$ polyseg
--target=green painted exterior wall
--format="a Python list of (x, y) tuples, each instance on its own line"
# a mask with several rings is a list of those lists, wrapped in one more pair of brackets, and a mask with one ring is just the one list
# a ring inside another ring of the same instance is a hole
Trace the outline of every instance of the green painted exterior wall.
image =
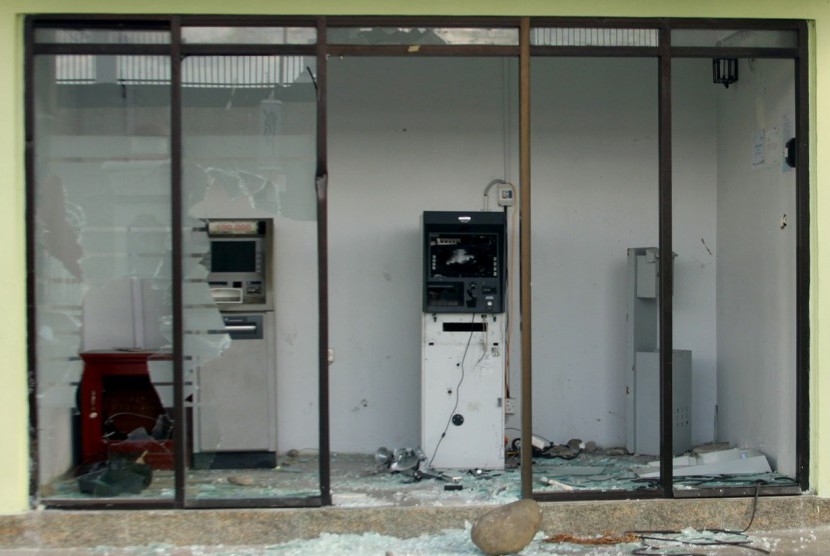
[(0, 459), (0, 514), (20, 513), (29, 510), (29, 473), (26, 308), (24, 139), (23, 20), (24, 14), (73, 13), (105, 13), (146, 14), (153, 13), (363, 15), (468, 15), (628, 17), (778, 18), (811, 20), (810, 98), (811, 156), (811, 353), (811, 490), (822, 496), (830, 496), (830, 456), (827, 449), (830, 433), (830, 341), (822, 332), (830, 321), (830, 285), (822, 296), (821, 277), (830, 273), (830, 249), (820, 247), (830, 243), (830, 143), (822, 140), (830, 135), (830, 74), (816, 70), (830, 65), (830, 0), (793, 0), (786, 2), (763, 0), (700, 0), (691, 3), (678, 0), (595, 0), (587, 3), (570, 0), (453, 0), (350, 0), (238, 0), (234, 3), (221, 0), (146, 0), (140, 3), (123, 0), (6, 0), (0, 4), (0, 66), (4, 75), (0, 82), (0, 170), (0, 238), (0, 259), (5, 272), (0, 297), (5, 316), (0, 322), (0, 352), (4, 356), (0, 377), (0, 407), (4, 413), (0, 428), (4, 454)]

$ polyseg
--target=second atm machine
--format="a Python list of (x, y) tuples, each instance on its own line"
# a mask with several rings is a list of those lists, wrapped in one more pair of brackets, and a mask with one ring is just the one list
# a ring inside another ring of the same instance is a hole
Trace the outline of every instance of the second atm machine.
[(276, 466), (276, 368), (274, 342), (274, 317), (272, 295), (273, 267), (273, 221), (269, 219), (211, 219), (206, 224), (210, 247), (205, 263), (209, 271), (208, 280), (212, 296), (221, 313), (224, 330), (214, 332), (229, 334), (232, 343), (219, 356), (198, 366), (193, 419), (193, 467), (198, 468), (271, 468)]
[(422, 377), (421, 446), (430, 467), (469, 469), (504, 469), (504, 416), (505, 328), (506, 218), (504, 212), (462, 212), (430, 211), (423, 214), (423, 255)]

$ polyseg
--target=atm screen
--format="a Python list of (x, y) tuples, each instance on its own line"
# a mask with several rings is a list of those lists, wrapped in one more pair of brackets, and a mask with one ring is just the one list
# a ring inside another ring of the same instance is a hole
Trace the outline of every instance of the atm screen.
[(232, 241), (211, 241), (211, 272), (256, 272), (256, 241), (252, 240), (234, 240)]
[(498, 277), (499, 246), (497, 234), (433, 233), (429, 237), (430, 277), (472, 278), (493, 277)]

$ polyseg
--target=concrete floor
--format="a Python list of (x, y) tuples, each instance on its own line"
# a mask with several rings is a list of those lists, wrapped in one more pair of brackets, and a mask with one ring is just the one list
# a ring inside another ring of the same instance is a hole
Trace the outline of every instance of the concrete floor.
[[(470, 541), (469, 526), (481, 515), (494, 506), (475, 504), (467, 506), (279, 509), (231, 510), (41, 510), (15, 516), (0, 516), (0, 555), (107, 555), (120, 556), (277, 555), (355, 554), (369, 556), (434, 555), (481, 555)], [(524, 556), (559, 554), (630, 554), (640, 545), (630, 544), (597, 548), (543, 543), (546, 536), (566, 533), (585, 537), (636, 530), (684, 530), (684, 537), (717, 528), (735, 531), (746, 527), (752, 515), (753, 498), (634, 500), (582, 502), (551, 502), (541, 504), (543, 515), (542, 534), (520, 553)], [(789, 497), (760, 497), (748, 539), (751, 546), (776, 554), (830, 555), (830, 500), (805, 495)], [(683, 554), (760, 554), (745, 547), (719, 547), (682, 546)]]
[[(464, 474), (458, 478), (463, 491), (446, 491), (439, 480), (413, 481), (402, 475), (378, 473), (372, 457), (334, 457), (333, 491), (334, 507), (294, 509), (108, 510), (35, 510), (22, 515), (0, 516), (0, 556), (45, 554), (134, 556), (299, 555), (357, 554), (363, 556), (453, 556), (481, 554), (470, 540), (469, 525), (488, 510), (517, 499), (521, 491), (516, 469), (483, 476)], [(587, 537), (637, 530), (682, 530), (685, 541), (715, 529), (741, 531), (753, 521), (746, 540), (750, 546), (711, 547), (662, 542), (660, 550), (650, 554), (741, 554), (762, 553), (749, 547), (776, 554), (830, 555), (830, 499), (802, 496), (762, 496), (756, 501), (752, 498), (695, 498), (553, 502), (541, 503), (543, 519), (540, 535), (520, 554), (524, 556), (559, 554), (629, 554), (643, 546), (637, 543), (597, 547), (543, 542), (549, 535), (566, 534)], [(315, 473), (303, 472), (304, 466), (316, 471), (316, 458), (299, 458), (274, 470), (200, 473), (187, 481), (195, 496), (269, 496), (318, 492)], [(568, 489), (578, 489), (588, 478), (584, 488), (630, 488), (624, 475), (605, 477), (617, 463), (595, 459), (585, 462), (573, 460), (534, 467), (534, 473), (569, 481)], [(602, 465), (604, 482), (574, 471), (575, 463)], [(160, 472), (154, 480), (155, 496), (172, 491), (171, 479)], [(71, 499), (74, 481), (55, 492)], [(234, 483), (247, 485), (242, 491)]]
[[(179, 547), (164, 544), (124, 547), (101, 546), (74, 548), (26, 548), (0, 549), (0, 556), (53, 556), (57, 555), (78, 556), (90, 555), (109, 556), (237, 556), (301, 554), (305, 556), (341, 554), (356, 554), (362, 556), (398, 556), (403, 555), (448, 556), (481, 554), (469, 539), (468, 531), (460, 530), (414, 541), (381, 536), (340, 534), (320, 537), (315, 539), (268, 545), (198, 545)], [(823, 556), (830, 554), (830, 524), (806, 529), (791, 529), (771, 531), (751, 531), (747, 538), (749, 546), (726, 546), (710, 547), (686, 545), (678, 543), (661, 543), (653, 554), (682, 554), (719, 555), (765, 553), (780, 555)], [(549, 544), (538, 538), (520, 552), (520, 556), (552, 555), (556, 554), (606, 556), (632, 553), (643, 545), (629, 544), (595, 547), (588, 547), (572, 544)]]

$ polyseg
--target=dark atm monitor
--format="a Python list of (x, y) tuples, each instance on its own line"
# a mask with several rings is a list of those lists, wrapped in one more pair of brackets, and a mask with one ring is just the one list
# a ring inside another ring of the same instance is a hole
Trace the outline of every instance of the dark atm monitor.
[(252, 240), (248, 241), (242, 241), (238, 240), (233, 242), (221, 241), (211, 241), (211, 272), (252, 272), (256, 271), (256, 242)]
[(504, 298), (506, 257), (506, 219), (503, 212), (469, 212), (429, 211), (423, 214), (424, 283), (423, 302), (423, 312), (444, 313), (448, 312), (485, 313), (499, 313), (504, 311)]

